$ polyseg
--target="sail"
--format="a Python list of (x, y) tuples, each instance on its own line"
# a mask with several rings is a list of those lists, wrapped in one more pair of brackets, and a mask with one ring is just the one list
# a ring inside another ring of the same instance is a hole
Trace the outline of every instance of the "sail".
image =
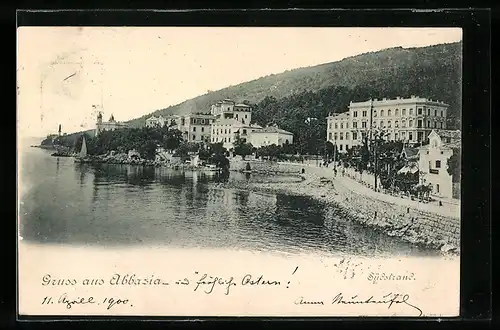
[(85, 138), (83, 135), (81, 150), (79, 156), (81, 158), (83, 158), (87, 156), (87, 148)]

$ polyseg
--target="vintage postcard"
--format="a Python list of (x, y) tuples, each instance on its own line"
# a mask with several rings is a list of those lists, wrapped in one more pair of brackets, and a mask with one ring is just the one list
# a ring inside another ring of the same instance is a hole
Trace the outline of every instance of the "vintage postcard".
[(18, 300), (20, 316), (284, 316), (379, 316), (438, 317), (459, 316), (460, 295), (460, 190), (462, 70), (462, 29), (450, 28), (162, 27), (19, 27), (17, 32), (18, 232)]

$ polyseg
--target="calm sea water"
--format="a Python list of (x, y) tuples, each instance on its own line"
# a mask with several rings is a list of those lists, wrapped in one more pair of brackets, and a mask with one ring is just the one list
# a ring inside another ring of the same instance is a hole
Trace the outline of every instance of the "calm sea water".
[[(352, 223), (338, 217), (326, 216), (324, 205), (311, 199), (280, 194), (257, 193), (234, 189), (221, 188), (214, 175), (165, 169), (123, 165), (101, 165), (75, 164), (72, 158), (59, 158), (50, 156), (50, 151), (30, 147), (21, 149), (20, 158), (20, 188), (19, 226), (20, 234), (25, 241), (45, 244), (109, 246), (126, 245), (157, 245), (181, 247), (201, 247), (294, 253), (312, 252), (348, 255), (386, 256), (397, 255), (432, 255), (432, 252)], [(229, 179), (239, 182), (246, 180), (297, 180), (290, 177), (269, 178), (231, 173)]]

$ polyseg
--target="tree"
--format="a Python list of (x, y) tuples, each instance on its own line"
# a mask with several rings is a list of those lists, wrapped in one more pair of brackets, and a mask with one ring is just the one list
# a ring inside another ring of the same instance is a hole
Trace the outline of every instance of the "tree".
[(223, 143), (221, 142), (217, 143), (211, 143), (209, 146), (209, 150), (210, 150), (212, 154), (224, 154), (227, 152), (226, 148), (223, 147)]
[(166, 150), (174, 150), (178, 148), (181, 144), (183, 139), (182, 136), (182, 132), (176, 129), (171, 129), (170, 127), (163, 138), (162, 145)]
[(143, 144), (140, 148), (139, 146), (138, 151), (144, 159), (152, 160), (155, 159), (157, 145), (155, 141), (151, 140), (150, 140)]
[(242, 159), (245, 159), (246, 156), (252, 154), (253, 147), (251, 143), (246, 143), (244, 140), (239, 137), (237, 137), (235, 142), (234, 143), (234, 153), (238, 155), (242, 156)]
[(452, 182), (456, 183), (460, 181), (461, 173), (461, 150), (457, 148), (458, 149), (453, 149), (453, 153), (451, 157), (447, 159), (447, 170), (448, 174), (452, 176)]

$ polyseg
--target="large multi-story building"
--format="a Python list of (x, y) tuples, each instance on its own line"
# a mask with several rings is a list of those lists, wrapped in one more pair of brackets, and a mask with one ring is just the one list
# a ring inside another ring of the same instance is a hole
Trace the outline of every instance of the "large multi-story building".
[(127, 124), (120, 122), (115, 121), (114, 117), (112, 114), (108, 122), (103, 122), (102, 119), (102, 115), (100, 112), (97, 117), (97, 121), (96, 125), (95, 136), (98, 136), (101, 132), (106, 131), (112, 131), (118, 129), (127, 128), (128, 126)]
[(234, 146), (234, 142), (239, 138), (246, 142), (250, 142), (250, 137), (253, 132), (259, 131), (263, 127), (251, 123), (252, 117), (252, 107), (245, 104), (237, 104), (231, 100), (226, 99), (211, 106), (211, 113), (215, 119), (211, 128), (211, 143), (223, 143), (224, 148), (231, 150)]
[(350, 102), (349, 111), (341, 114), (333, 114), (327, 117), (327, 140), (337, 145), (339, 151), (344, 152), (349, 148), (356, 145), (360, 145), (365, 137), (369, 137), (376, 130), (384, 130), (387, 140), (400, 140), (412, 145), (426, 141), (432, 129), (446, 129), (446, 122), (448, 105), (443, 102), (415, 96), (409, 98), (383, 99), (382, 100), (374, 99), (362, 102)]
[(190, 114), (183, 116), (172, 116), (171, 121), (171, 125), (181, 131), (183, 135), (183, 139), (186, 141), (200, 143), (210, 143), (211, 131), (211, 126), (215, 120), (214, 116), (207, 114)]
[(252, 110), (251, 106), (244, 104), (235, 104), (235, 102), (229, 99), (227, 99), (218, 102), (211, 106), (211, 114), (217, 118), (215, 119), (234, 119), (244, 124), (250, 125), (252, 117)]
[(281, 145), (287, 143), (293, 143), (293, 134), (275, 127), (269, 127), (260, 135), (252, 135), (262, 130), (261, 126), (252, 123), (252, 106), (245, 104), (237, 104), (229, 98), (211, 105), (210, 114), (206, 114), (200, 113), (183, 116), (179, 115), (172, 115), (164, 117), (160, 117), (152, 116), (146, 120), (146, 126), (151, 127), (166, 125), (177, 129), (182, 132), (183, 139), (186, 141), (200, 143), (223, 143), (224, 148), (230, 150), (234, 148), (234, 144), (238, 138), (245, 142), (251, 142), (257, 148), (264, 145), (273, 144)]
[[(459, 151), (461, 147), (461, 132), (458, 130), (433, 130), (429, 135), (429, 144), (419, 148), (419, 166), (421, 184), (430, 184), (432, 187), (432, 194), (438, 196), (448, 198), (459, 198), (459, 189), (454, 189), (453, 177), (448, 172), (448, 160), (454, 153)], [(459, 187), (459, 179), (454, 186)]]

